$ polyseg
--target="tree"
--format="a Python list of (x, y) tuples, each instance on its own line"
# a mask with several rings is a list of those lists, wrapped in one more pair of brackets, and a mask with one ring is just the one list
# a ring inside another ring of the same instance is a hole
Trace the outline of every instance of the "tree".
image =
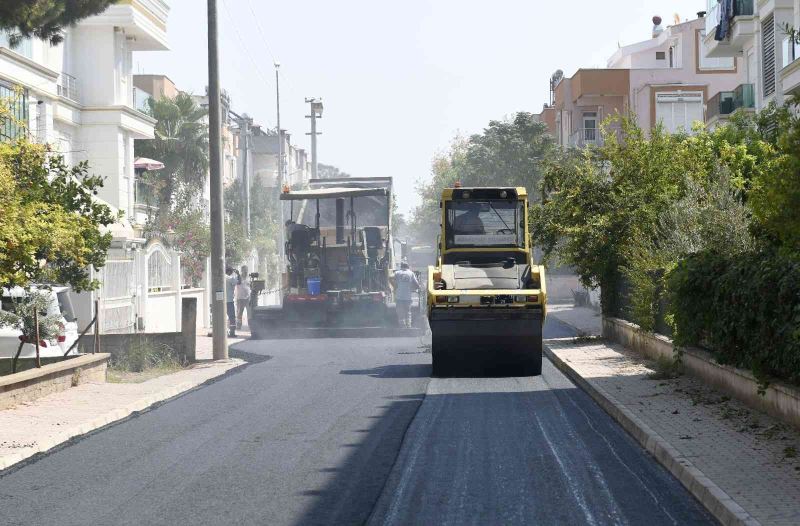
[(465, 159), (468, 143), (463, 137), (456, 137), (446, 151), (437, 153), (431, 164), (431, 179), (426, 182), (418, 182), (416, 191), (422, 202), (412, 210), (411, 219), (408, 223), (408, 230), (415, 242), (420, 243), (433, 243), (439, 234), (440, 222), (440, 212), (439, 205), (442, 188), (451, 187), (457, 181), (461, 180), (464, 171), (463, 166)]
[(88, 175), (88, 164), (84, 162), (69, 168), (61, 156), (49, 152), (45, 146), (21, 140), (12, 144), (0, 143), (0, 248), (0, 287), (27, 286), (31, 283), (59, 283), (68, 284), (78, 291), (96, 288), (97, 283), (90, 279), (90, 267), (103, 267), (112, 236), (101, 231), (117, 219), (108, 206), (96, 200), (97, 190), (102, 187), (102, 177)]
[(621, 137), (603, 127), (604, 145), (581, 152), (567, 152), (548, 163), (542, 189), (545, 204), (532, 210), (535, 240), (548, 256), (556, 256), (564, 263), (573, 265), (585, 286), (601, 286), (604, 312), (611, 315), (621, 315), (622, 304), (627, 303), (634, 321), (649, 329), (654, 321), (653, 314), (662, 275), (689, 253), (706, 250), (728, 253), (737, 250), (746, 250), (753, 245), (749, 211), (745, 205), (749, 189), (772, 165), (771, 147), (741, 123), (709, 132), (697, 128), (693, 134), (668, 134), (660, 125), (646, 133), (629, 117), (619, 117)]
[(554, 150), (554, 141), (545, 124), (538, 121), (531, 113), (519, 112), (510, 120), (500, 121), (492, 120), (483, 133), (470, 136), (465, 159), (462, 183), (468, 186), (497, 186), (502, 185), (526, 187), (533, 200), (538, 200), (536, 192), (542, 177), (542, 162)]
[(537, 202), (544, 162), (555, 151), (555, 143), (546, 126), (529, 113), (520, 112), (508, 120), (493, 120), (481, 134), (476, 134), (467, 139), (456, 137), (448, 150), (436, 155), (432, 163), (431, 180), (418, 184), (417, 191), (422, 203), (414, 209), (409, 225), (411, 231), (419, 242), (430, 243), (435, 240), (440, 222), (438, 205), (442, 188), (450, 187), (458, 180), (465, 186), (517, 186), (526, 187), (533, 202)]
[[(770, 170), (763, 170), (754, 178), (751, 199), (753, 213), (768, 235), (775, 239), (784, 251), (800, 259), (800, 117), (796, 110), (800, 108), (800, 99), (793, 99), (786, 108), (771, 107), (763, 112), (759, 120), (760, 130), (774, 146), (776, 153), (775, 160)], [(793, 107), (795, 111), (788, 111)]]
[(12, 45), (21, 38), (34, 36), (43, 40), (49, 40), (53, 45), (63, 41), (63, 31), (65, 27), (72, 25), (85, 18), (101, 13), (119, 0), (5, 0), (0, 3), (0, 29), (18, 32), (12, 35)]
[(146, 182), (155, 188), (158, 195), (158, 206), (162, 212), (169, 210), (177, 205), (183, 207), (191, 205), (202, 192), (206, 182), (209, 166), (208, 124), (204, 121), (207, 114), (203, 108), (199, 107), (191, 95), (181, 92), (172, 98), (164, 97), (157, 100), (152, 98), (148, 100), (149, 114), (157, 120), (154, 140), (135, 141), (135, 152), (137, 156), (150, 158), (163, 162), (164, 169), (146, 174)]
[(238, 179), (225, 189), (224, 201), (226, 214), (226, 258), (232, 263), (239, 263), (248, 257), (254, 248), (261, 262), (268, 260), (270, 256), (277, 254), (280, 213), (280, 202), (278, 198), (278, 188), (266, 188), (261, 177), (256, 177), (251, 183), (250, 194), (251, 198), (250, 209), (250, 232), (248, 236), (244, 229), (244, 219), (245, 205), (242, 194), (242, 183)]
[(318, 163), (317, 170), (317, 174), (318, 178), (322, 179), (341, 178), (348, 178), (352, 176), (345, 172), (341, 171), (338, 167), (321, 163)]

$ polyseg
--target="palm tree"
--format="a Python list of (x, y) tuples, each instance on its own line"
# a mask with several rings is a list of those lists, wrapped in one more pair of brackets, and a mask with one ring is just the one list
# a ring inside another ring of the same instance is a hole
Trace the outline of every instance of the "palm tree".
[(156, 173), (149, 174), (148, 180), (158, 191), (158, 206), (163, 210), (168, 210), (179, 199), (184, 202), (190, 201), (202, 193), (209, 168), (208, 147), (208, 126), (205, 121), (206, 111), (198, 106), (191, 95), (181, 92), (173, 98), (163, 97), (157, 100), (152, 98), (148, 100), (149, 114), (157, 120), (154, 139), (135, 142), (135, 156), (152, 158), (164, 162), (164, 169)]

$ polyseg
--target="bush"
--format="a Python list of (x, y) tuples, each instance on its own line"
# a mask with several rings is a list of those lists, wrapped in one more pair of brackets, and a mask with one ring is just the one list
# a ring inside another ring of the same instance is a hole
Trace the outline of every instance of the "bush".
[(146, 340), (134, 342), (126, 351), (111, 356), (110, 363), (110, 367), (116, 370), (130, 372), (142, 372), (154, 368), (168, 369), (175, 368), (179, 368), (185, 365), (182, 360), (172, 348), (163, 344), (158, 345)]
[(708, 251), (691, 255), (682, 260), (667, 276), (670, 303), (669, 308), (675, 331), (675, 342), (680, 345), (698, 345), (708, 347), (720, 362), (752, 370), (761, 381), (773, 376), (795, 383), (800, 383), (800, 261), (773, 251), (753, 251), (732, 255), (724, 255)]

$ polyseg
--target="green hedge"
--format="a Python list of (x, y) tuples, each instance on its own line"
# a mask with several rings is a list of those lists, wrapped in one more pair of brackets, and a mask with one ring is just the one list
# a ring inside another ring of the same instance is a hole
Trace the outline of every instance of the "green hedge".
[(675, 328), (674, 338), (677, 344), (708, 347), (720, 362), (752, 370), (763, 382), (773, 376), (795, 383), (800, 383), (800, 261), (769, 252), (755, 252), (730, 256), (708, 253), (695, 254), (683, 260), (667, 277), (667, 286), (669, 293), (669, 312)]

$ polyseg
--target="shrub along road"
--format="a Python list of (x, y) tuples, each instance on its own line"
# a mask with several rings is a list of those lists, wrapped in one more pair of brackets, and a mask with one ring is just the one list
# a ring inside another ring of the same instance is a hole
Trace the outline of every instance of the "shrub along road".
[[(422, 350), (419, 339), (249, 341), (239, 347), (253, 356), (273, 357), (127, 421), (94, 434), (0, 477), (0, 506), (3, 524), (360, 524), (369, 518), (373, 524), (489, 523), (522, 524), (531, 522), (689, 524), (713, 522), (699, 504), (582, 392), (546, 362), (544, 376), (534, 379), (430, 380), (430, 355)], [(569, 336), (570, 330), (553, 322), (546, 328), (546, 337)]]

